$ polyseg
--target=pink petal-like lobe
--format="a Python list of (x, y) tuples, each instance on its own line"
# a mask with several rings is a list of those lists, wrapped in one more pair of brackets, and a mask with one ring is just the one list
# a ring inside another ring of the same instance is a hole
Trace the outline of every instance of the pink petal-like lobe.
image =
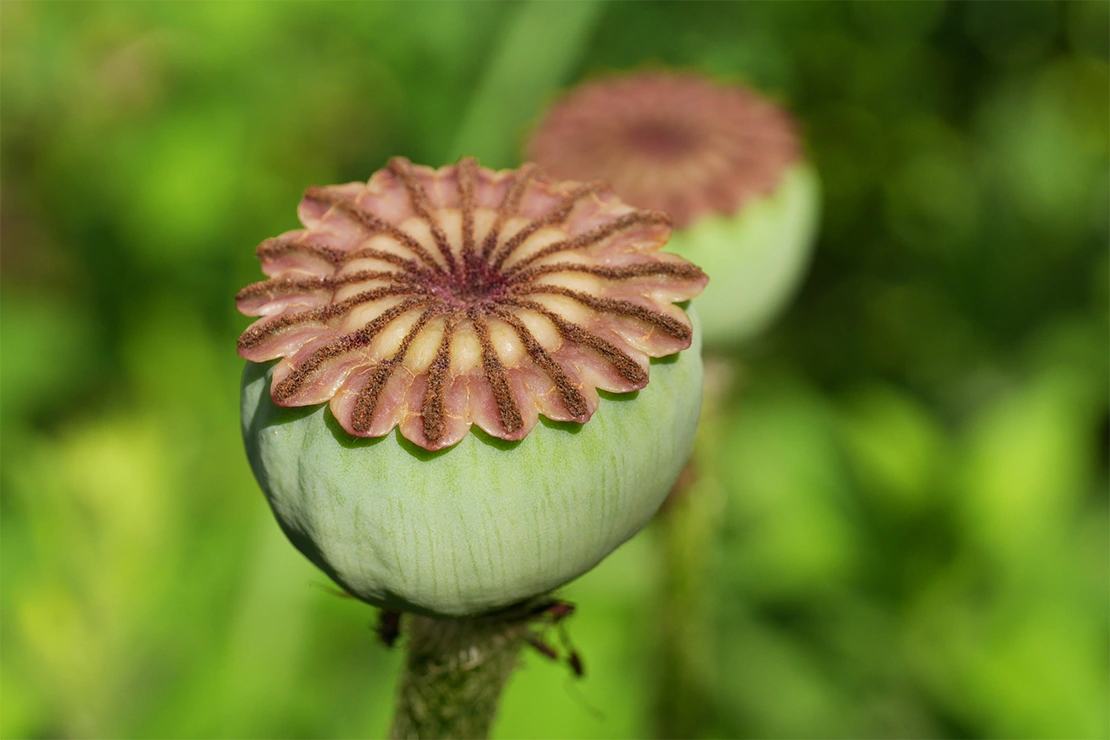
[(327, 404), (340, 425), (353, 436), (378, 437), (397, 429), (408, 440), (431, 451), (454, 445), (475, 425), (489, 435), (506, 440), (521, 440), (536, 426), (540, 414), (557, 421), (587, 422), (599, 404), (598, 389), (626, 393), (647, 385), (651, 360), (689, 348), (692, 325), (677, 303), (698, 295), (708, 280), (699, 269), (682, 259), (659, 251), (670, 236), (668, 216), (629, 207), (602, 184), (552, 181), (533, 165), (502, 173), (480, 168), (471, 158), (434, 171), (397, 157), (367, 182), (309, 188), (298, 211), (305, 228), (264, 241), (257, 252), (267, 279), (241, 289), (236, 303), (243, 314), (261, 317), (239, 337), (239, 355), (254, 362), (277, 359), (270, 394), (279, 406)]

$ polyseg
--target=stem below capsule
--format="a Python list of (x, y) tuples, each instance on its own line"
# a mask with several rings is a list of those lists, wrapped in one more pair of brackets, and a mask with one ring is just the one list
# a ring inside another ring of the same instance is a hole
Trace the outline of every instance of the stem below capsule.
[(394, 740), (428, 740), (444, 738), (487, 738), (502, 691), (517, 663), (517, 658), (529, 628), (527, 622), (516, 619), (491, 617), (448, 619), (412, 616), (407, 625), (408, 639), (406, 661), (398, 688), (396, 711), (390, 737)]

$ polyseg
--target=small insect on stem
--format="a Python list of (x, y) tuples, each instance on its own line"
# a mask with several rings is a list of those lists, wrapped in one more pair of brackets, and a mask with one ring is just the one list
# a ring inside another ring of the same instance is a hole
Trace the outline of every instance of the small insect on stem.
[(584, 667), (580, 657), (576, 651), (572, 650), (568, 656), (568, 662), (572, 670), (576, 677), (580, 678), (584, 676)]
[(532, 633), (528, 633), (525, 638), (528, 643), (535, 649), (547, 658), (554, 660), (558, 659), (558, 653), (538, 636)]
[(559, 659), (559, 653), (540, 637), (546, 626), (556, 626), (566, 655), (567, 664), (575, 676), (579, 678), (584, 677), (584, 667), (580, 656), (571, 643), (564, 621), (575, 612), (575, 605), (567, 602), (555, 600), (537, 605), (530, 613), (526, 620), (540, 623), (540, 632), (530, 632), (525, 638), (528, 643), (541, 654), (550, 659), (555, 660)]
[(556, 601), (544, 606), (542, 611), (551, 618), (551, 624), (557, 624), (572, 615), (576, 608), (574, 604), (568, 602)]
[(376, 632), (379, 639), (387, 648), (392, 648), (400, 636), (402, 611), (396, 610), (382, 609), (379, 613), (379, 620), (376, 628)]

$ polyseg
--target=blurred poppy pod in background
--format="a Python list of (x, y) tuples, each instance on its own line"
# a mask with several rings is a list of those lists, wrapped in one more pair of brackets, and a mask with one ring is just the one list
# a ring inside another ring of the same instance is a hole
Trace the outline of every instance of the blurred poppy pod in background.
[(665, 211), (674, 218), (675, 232), (667, 248), (700, 264), (715, 281), (698, 301), (707, 346), (718, 347), (750, 339), (771, 323), (794, 293), (807, 266), (816, 231), (819, 206), (819, 185), (815, 169), (804, 160), (793, 119), (784, 111), (745, 87), (717, 83), (692, 73), (653, 71), (601, 78), (575, 88), (547, 112), (528, 144), (527, 156), (560, 177), (607, 179), (621, 197), (637, 206)]

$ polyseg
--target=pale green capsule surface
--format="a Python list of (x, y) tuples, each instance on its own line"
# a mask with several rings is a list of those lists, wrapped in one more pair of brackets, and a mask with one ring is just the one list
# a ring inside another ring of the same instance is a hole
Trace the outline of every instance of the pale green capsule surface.
[(800, 163), (789, 168), (773, 192), (749, 202), (734, 216), (713, 215), (700, 218), (684, 228), (675, 230), (665, 249), (698, 264), (712, 279), (698, 300), (704, 343), (712, 349), (744, 342), (763, 332), (784, 309), (799, 287), (809, 264), (818, 226), (820, 207), (820, 183), (815, 169), (810, 164)]
[(587, 571), (645, 526), (659, 507), (691, 453), (701, 400), (702, 367), (697, 317), (690, 311), (695, 327), (692, 347), (676, 355), (652, 361), (649, 384), (637, 393), (605, 394), (594, 416), (585, 424), (547, 422), (545, 418), (523, 441), (506, 443), (473, 429), (454, 447), (432, 453), (403, 439), (396, 430), (381, 438), (355, 438), (343, 430), (325, 405), (295, 408), (276, 407), (269, 394), (271, 370), (264, 364), (248, 363), (243, 376), (241, 414), (243, 434), (252, 469), (286, 535), (303, 554), (352, 594), (374, 605), (440, 616), (474, 615), (552, 591)]

